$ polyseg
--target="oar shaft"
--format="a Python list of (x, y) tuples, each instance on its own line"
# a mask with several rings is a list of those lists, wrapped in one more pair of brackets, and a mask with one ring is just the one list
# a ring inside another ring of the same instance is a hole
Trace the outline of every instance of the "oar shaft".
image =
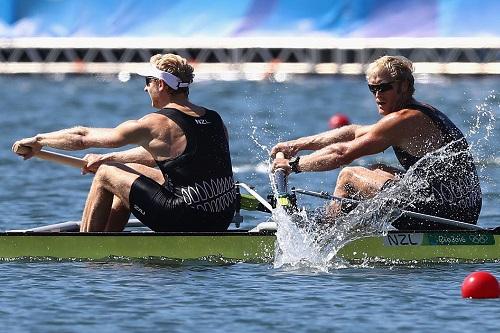
[(358, 204), (360, 201), (354, 199), (337, 197), (332, 195), (327, 192), (317, 192), (301, 189), (295, 189), (295, 188), (291, 191), (297, 193), (316, 197), (321, 198), (327, 200), (334, 200), (347, 203), (354, 204)]
[(67, 155), (59, 153), (52, 152), (44, 150), (42, 150), (36, 154), (35, 155), (36, 157), (41, 159), (58, 163), (63, 164), (77, 168), (83, 168), (87, 163), (85, 160)]
[[(77, 168), (83, 168), (87, 163), (85, 160), (67, 155), (59, 153), (43, 150), (38, 151), (40, 152), (35, 153), (35, 157), (42, 159), (58, 163), (63, 164)], [(12, 149), (15, 153), (20, 154), (26, 154), (31, 151), (31, 147), (15, 144)]]
[(475, 230), (484, 230), (484, 228), (476, 225), (459, 221), (457, 221), (445, 218), (434, 216), (410, 211), (402, 210), (402, 213), (407, 216), (422, 219), (424, 219), (438, 223), (452, 226), (456, 226), (461, 228)]

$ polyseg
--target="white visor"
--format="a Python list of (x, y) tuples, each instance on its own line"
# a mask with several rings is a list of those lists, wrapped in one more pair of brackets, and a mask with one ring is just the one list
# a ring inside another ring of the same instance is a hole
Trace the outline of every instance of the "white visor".
[(146, 77), (152, 77), (160, 79), (164, 81), (170, 87), (175, 90), (181, 88), (188, 87), (190, 83), (188, 82), (182, 82), (182, 80), (176, 76), (170, 73), (160, 70), (152, 65), (150, 67), (143, 70), (138, 71), (137, 74)]

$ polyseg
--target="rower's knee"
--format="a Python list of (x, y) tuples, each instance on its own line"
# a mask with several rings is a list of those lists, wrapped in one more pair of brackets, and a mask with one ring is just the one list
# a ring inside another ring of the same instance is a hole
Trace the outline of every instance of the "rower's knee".
[(344, 167), (340, 172), (338, 176), (337, 183), (343, 184), (347, 184), (355, 182), (354, 181), (354, 179), (360, 168), (361, 167)]
[(102, 164), (98, 169), (94, 177), (94, 182), (99, 183), (97, 184), (103, 185), (109, 183), (110, 179), (111, 178), (113, 174), (113, 170), (117, 170), (116, 169), (113, 165), (106, 164)]
[(123, 202), (118, 196), (114, 196), (112, 205), (112, 209), (115, 210), (121, 210), (128, 209), (128, 205)]
[(358, 187), (356, 183), (357, 175), (363, 167), (344, 167), (340, 172), (338, 176), (336, 189), (335, 191), (336, 195), (344, 197), (350, 197), (356, 194), (358, 190), (357, 187)]

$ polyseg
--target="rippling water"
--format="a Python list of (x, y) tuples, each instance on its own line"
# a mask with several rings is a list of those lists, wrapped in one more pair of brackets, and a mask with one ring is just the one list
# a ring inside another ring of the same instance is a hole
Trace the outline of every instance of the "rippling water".
[[(1, 295), (0, 314), (3, 325), (11, 331), (45, 331), (84, 332), (94, 329), (101, 331), (213, 331), (217, 332), (308, 331), (424, 331), (439, 330), (461, 332), (480, 328), (485, 331), (498, 331), (499, 300), (473, 301), (461, 299), (459, 287), (466, 275), (475, 270), (488, 270), (500, 277), (499, 264), (444, 264), (434, 265), (351, 267), (323, 270), (305, 265), (293, 268), (243, 264), (225, 265), (197, 262), (183, 264), (136, 262), (104, 263), (64, 262), (2, 262), (0, 266)], [(135, 78), (125, 84), (111, 77), (2, 76), (0, 80), (0, 96), (3, 103), (0, 124), (0, 169), (2, 177), (0, 192), (0, 230), (24, 228), (80, 218), (91, 177), (80, 175), (78, 170), (37, 160), (22, 161), (10, 153), (10, 146), (15, 139), (79, 124), (99, 127), (112, 126), (151, 111), (148, 96), (142, 91), (143, 81)], [(192, 101), (219, 111), (228, 124), (236, 179), (255, 186), (258, 192), (264, 195), (271, 191), (267, 174), (268, 149), (278, 141), (326, 130), (329, 117), (338, 111), (347, 114), (353, 122), (366, 124), (378, 120), (375, 106), (362, 77), (300, 77), (286, 82), (204, 81), (194, 85), (191, 95)], [(500, 158), (499, 125), (494, 123), (500, 113), (500, 76), (458, 77), (423, 76), (418, 78), (416, 98), (440, 108), (466, 133), (481, 167), (481, 183), (484, 195), (480, 224), (489, 227), (500, 225), (500, 192), (498, 185)], [(290, 177), (290, 185), (319, 191), (332, 190), (338, 171), (294, 175)], [(357, 161), (360, 166), (376, 162), (397, 163), (392, 150)], [(256, 213), (246, 215), (245, 227), (252, 227), (266, 217)], [(300, 204), (309, 207), (323, 205), (321, 200), (300, 196)]]

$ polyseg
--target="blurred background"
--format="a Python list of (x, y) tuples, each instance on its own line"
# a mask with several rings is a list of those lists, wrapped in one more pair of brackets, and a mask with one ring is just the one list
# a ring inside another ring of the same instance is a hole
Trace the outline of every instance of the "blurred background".
[(175, 52), (189, 59), (195, 66), (200, 78), (225, 78), (262, 79), (271, 74), (280, 79), (289, 74), (359, 74), (363, 72), (363, 64), (390, 52), (404, 55), (415, 61), (417, 73), (480, 74), (500, 74), (500, 21), (498, 17), (500, 2), (496, 0), (484, 0), (479, 3), (473, 0), (320, 0), (316, 1), (282, 0), (198, 0), (104, 0), (1, 0), (0, 5), (0, 73), (124, 73), (133, 71), (138, 63), (147, 62), (152, 54), (163, 52)]

